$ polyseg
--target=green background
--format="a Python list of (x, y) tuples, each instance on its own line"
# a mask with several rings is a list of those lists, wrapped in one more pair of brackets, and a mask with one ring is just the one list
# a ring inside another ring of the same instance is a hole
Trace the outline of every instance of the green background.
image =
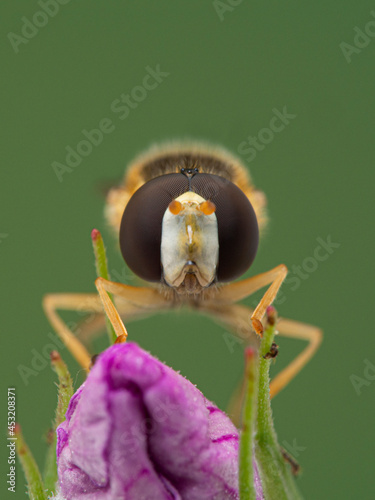
[[(306, 499), (375, 499), (374, 472), (374, 383), (368, 378), (357, 394), (350, 376), (364, 377), (365, 359), (375, 363), (375, 343), (372, 325), (373, 265), (374, 119), (374, 71), (375, 41), (373, 37), (347, 61), (340, 47), (341, 42), (353, 43), (356, 26), (364, 28), (375, 5), (370, 1), (352, 2), (244, 1), (219, 16), (213, 2), (112, 2), (80, 0), (61, 5), (58, 13), (15, 53), (8, 38), (9, 31), (21, 35), (22, 17), (30, 19), (40, 8), (36, 1), (20, 1), (0, 5), (2, 73), (2, 137), (0, 253), (1, 257), (1, 357), (2, 377), (1, 428), (6, 426), (6, 386), (17, 388), (17, 418), (38, 461), (42, 461), (45, 446), (41, 435), (48, 430), (56, 400), (55, 377), (47, 366), (24, 384), (19, 373), (19, 365), (31, 367), (32, 349), (42, 353), (51, 329), (41, 309), (41, 297), (48, 292), (93, 292), (95, 275), (90, 235), (93, 226), (104, 232), (111, 268), (121, 273), (124, 267), (115, 240), (104, 224), (102, 188), (118, 182), (131, 158), (155, 141), (184, 137), (211, 140), (236, 153), (240, 143), (269, 125), (275, 108), (297, 115), (250, 163), (243, 160), (269, 201), (270, 225), (249, 276), (283, 263), (292, 269), (314, 255), (318, 237), (341, 245), (312, 272), (305, 273), (296, 290), (286, 283), (278, 307), (280, 315), (321, 326), (325, 335), (321, 350), (300, 375), (272, 402), (279, 441), (291, 450), (294, 442), (298, 447), (296, 457), (304, 471), (297, 481)], [(242, 347), (238, 345), (230, 352), (223, 338), (226, 330), (208, 319), (184, 312), (154, 317), (129, 325), (130, 337), (193, 381), (211, 399), (224, 409), (243, 369)], [(53, 161), (64, 162), (66, 145), (74, 148), (83, 138), (82, 129), (92, 129), (108, 116), (116, 128), (60, 183), (51, 166)], [(146, 73), (145, 67), (158, 65), (170, 74), (123, 122), (111, 109), (111, 102), (140, 84)], [(303, 343), (279, 338), (280, 350), (274, 373), (299, 353)], [(24, 478), (18, 466), (17, 494), (7, 493), (3, 468), (1, 498), (24, 498)], [(68, 352), (63, 352), (78, 386), (83, 376)], [(3, 441), (0, 455), (3, 466), (8, 452)]]

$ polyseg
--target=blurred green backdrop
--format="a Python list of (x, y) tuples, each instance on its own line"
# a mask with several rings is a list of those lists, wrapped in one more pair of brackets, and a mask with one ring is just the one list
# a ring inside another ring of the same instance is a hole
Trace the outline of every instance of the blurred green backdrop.
[[(278, 304), (279, 315), (322, 326), (326, 337), (319, 353), (291, 384), (272, 403), (280, 442), (296, 456), (304, 471), (297, 481), (306, 499), (375, 499), (374, 472), (374, 371), (365, 371), (365, 360), (375, 364), (375, 341), (371, 326), (370, 296), (373, 292), (373, 242), (374, 130), (375, 22), (373, 1), (301, 2), (296, 1), (148, 2), (73, 1), (49, 8), (50, 14), (40, 16), (41, 4), (33, 0), (1, 3), (2, 111), (1, 223), (0, 227), (2, 330), (2, 471), (1, 498), (25, 498), (24, 477), (18, 466), (17, 494), (7, 492), (5, 458), (6, 386), (17, 387), (17, 418), (40, 464), (46, 448), (42, 436), (48, 429), (56, 403), (55, 377), (47, 366), (23, 383), (18, 365), (30, 367), (34, 352), (42, 352), (51, 329), (41, 310), (41, 297), (48, 292), (93, 292), (95, 275), (90, 236), (92, 227), (102, 230), (108, 249), (110, 268), (121, 274), (124, 268), (116, 243), (104, 223), (102, 188), (118, 181), (132, 157), (156, 140), (189, 137), (211, 140), (240, 155), (269, 201), (270, 225), (250, 274), (256, 274), (285, 262), (294, 279), (284, 285)], [(204, 318), (184, 313), (173, 313), (130, 324), (130, 337), (196, 383), (206, 395), (224, 409), (243, 369), (242, 348), (236, 345), (231, 353), (223, 338), (225, 329)], [(65, 163), (66, 145), (75, 148), (84, 137), (81, 130), (97, 128), (103, 118), (111, 119), (114, 129), (70, 172), (64, 172), (60, 182), (52, 166), (53, 162)], [(142, 83), (148, 67), (157, 68), (169, 75), (121, 120), (113, 102)], [(284, 109), (296, 116), (255, 155), (238, 153), (239, 144), (268, 127), (276, 109)], [(279, 339), (280, 353), (274, 370), (280, 369), (300, 351), (302, 342)], [(324, 261), (313, 261), (319, 238), (338, 244)], [(79, 386), (83, 376), (67, 351), (62, 352)]]

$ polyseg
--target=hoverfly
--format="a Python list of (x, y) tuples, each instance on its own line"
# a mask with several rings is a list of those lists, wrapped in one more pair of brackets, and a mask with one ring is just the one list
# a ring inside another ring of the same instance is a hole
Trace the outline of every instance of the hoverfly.
[[(210, 315), (236, 333), (245, 331), (249, 338), (263, 334), (262, 320), (268, 307), (272, 304), (287, 273), (287, 268), (282, 264), (264, 273), (234, 282), (249, 269), (257, 253), (259, 234), (267, 224), (265, 195), (255, 188), (247, 171), (237, 158), (221, 148), (201, 143), (180, 142), (155, 146), (134, 160), (127, 169), (122, 184), (109, 190), (105, 212), (108, 222), (119, 236), (120, 249), (127, 265), (136, 275), (151, 285), (138, 287), (97, 278), (95, 283), (99, 294), (51, 294), (44, 297), (44, 309), (50, 322), (82, 367), (89, 369), (91, 358), (86, 348), (62, 320), (56, 311), (66, 309), (94, 313), (102, 318), (107, 314), (119, 339), (125, 339), (127, 334), (121, 317), (126, 321), (145, 315), (185, 305)], [(314, 354), (322, 339), (321, 331), (313, 326), (281, 318), (276, 328), (281, 335), (306, 340), (308, 344), (302, 352), (271, 381), (271, 394), (275, 395), (294, 377)], [(269, 286), (256, 308), (252, 310), (238, 302), (266, 286)], [(115, 296), (115, 306), (109, 298), (108, 292)]]

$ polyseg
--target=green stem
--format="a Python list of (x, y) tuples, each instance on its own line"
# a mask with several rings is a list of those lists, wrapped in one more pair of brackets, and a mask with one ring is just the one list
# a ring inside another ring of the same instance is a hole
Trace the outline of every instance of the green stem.
[(269, 322), (261, 342), (260, 351), (258, 393), (257, 418), (257, 432), (255, 438), (256, 443), (255, 452), (263, 487), (264, 495), (267, 500), (300, 500), (301, 496), (297, 489), (291, 473), (281, 453), (273, 423), (269, 389), (269, 370), (271, 360), (265, 356), (271, 351), (271, 347), (274, 340), (275, 330), (274, 324), (276, 319), (274, 310), (272, 310), (273, 318)]
[[(93, 244), (97, 276), (105, 279), (110, 281), (110, 277), (108, 272), (107, 261), (106, 253), (104, 243), (101, 234), (97, 229), (93, 229), (91, 236)], [(106, 323), (107, 332), (110, 344), (110, 345), (114, 344), (117, 338), (116, 334), (111, 323), (106, 315), (105, 317)], [(111, 294), (108, 294), (110, 298), (113, 303), (113, 298)]]
[(255, 420), (256, 408), (257, 386), (256, 382), (258, 365), (254, 350), (249, 348), (245, 351), (246, 361), (245, 370), (247, 385), (245, 395), (242, 419), (242, 428), (239, 453), (239, 491), (241, 500), (256, 500), (256, 493), (254, 485), (253, 456), (254, 442), (253, 443)]
[(56, 411), (55, 426), (56, 427), (65, 420), (65, 416), (70, 400), (74, 393), (73, 388), (73, 384), (72, 379), (67, 366), (60, 356), (57, 351), (52, 351), (50, 357), (51, 355), (51, 363), (53, 370), (57, 373), (59, 383), (58, 388), (58, 402)]
[(29, 496), (31, 500), (46, 500), (47, 498), (39, 469), (31, 452), (25, 442), (19, 425), (16, 425), (15, 430), (16, 441), (15, 439), (17, 454), (25, 474), (27, 482)]
[(57, 438), (56, 433), (56, 429), (60, 423), (64, 421), (69, 402), (73, 394), (73, 388), (71, 376), (66, 365), (56, 351), (51, 351), (51, 364), (58, 377), (58, 400), (53, 428), (51, 430), (43, 477), (45, 486), (49, 494), (50, 493), (54, 493), (58, 477), (57, 473), (56, 444)]

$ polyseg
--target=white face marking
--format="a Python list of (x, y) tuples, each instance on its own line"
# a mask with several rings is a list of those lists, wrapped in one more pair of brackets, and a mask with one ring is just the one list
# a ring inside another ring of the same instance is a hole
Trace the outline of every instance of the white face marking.
[(177, 287), (184, 281), (187, 272), (194, 271), (199, 284), (204, 287), (209, 285), (215, 279), (219, 249), (217, 219), (215, 213), (208, 215), (203, 214), (199, 209), (199, 204), (205, 201), (202, 197), (195, 193), (188, 191), (176, 199), (182, 204), (183, 208), (177, 215), (172, 214), (168, 207), (164, 215), (162, 223), (161, 252), (161, 259), (165, 280), (170, 286)]
[(193, 242), (193, 230), (191, 225), (187, 225), (187, 231), (189, 244), (192, 244)]

